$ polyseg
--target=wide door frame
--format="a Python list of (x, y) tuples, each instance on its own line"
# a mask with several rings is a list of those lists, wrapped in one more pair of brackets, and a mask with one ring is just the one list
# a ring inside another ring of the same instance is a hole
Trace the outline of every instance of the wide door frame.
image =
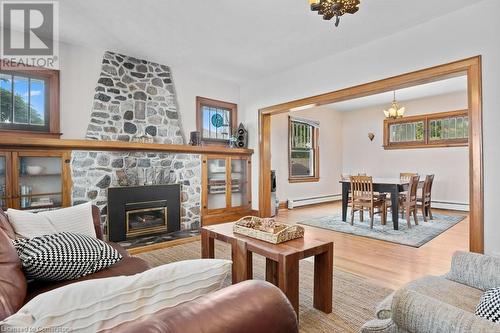
[(270, 177), (271, 165), (271, 116), (288, 112), (292, 109), (319, 106), (386, 92), (460, 76), (467, 75), (468, 87), (469, 124), (469, 189), (470, 220), (469, 243), (471, 252), (484, 253), (484, 228), (483, 161), (482, 98), (481, 55), (470, 58), (392, 77), (323, 94), (297, 100), (268, 107), (259, 110), (259, 159), (260, 166), (259, 174), (260, 178), (259, 187), (259, 212), (261, 216), (270, 216), (271, 212), (270, 198), (271, 194), (271, 181)]

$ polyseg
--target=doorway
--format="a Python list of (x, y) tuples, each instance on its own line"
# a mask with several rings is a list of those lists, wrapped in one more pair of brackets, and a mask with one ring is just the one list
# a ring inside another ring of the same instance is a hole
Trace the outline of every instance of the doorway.
[(294, 109), (320, 106), (373, 95), (418, 85), (461, 76), (467, 76), (467, 83), (469, 127), (469, 190), (470, 218), (469, 237), (470, 251), (474, 252), (483, 253), (484, 249), (484, 226), (483, 213), (484, 209), (483, 196), (483, 169), (482, 134), (481, 56), (470, 58), (377, 81), (323, 94), (264, 108), (259, 111), (260, 152), (259, 150), (260, 164), (259, 209), (261, 216), (269, 216), (271, 212), (271, 184), (270, 180), (271, 170), (271, 116), (289, 112)]

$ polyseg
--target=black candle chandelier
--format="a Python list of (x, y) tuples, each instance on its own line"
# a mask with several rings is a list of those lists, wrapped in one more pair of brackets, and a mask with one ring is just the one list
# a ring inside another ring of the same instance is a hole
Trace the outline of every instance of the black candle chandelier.
[(340, 22), (340, 17), (346, 13), (350, 14), (354, 14), (359, 10), (360, 0), (309, 0), (311, 7), (311, 11), (317, 11), (318, 15), (322, 15), (324, 20), (330, 20), (335, 17), (335, 25), (337, 28)]

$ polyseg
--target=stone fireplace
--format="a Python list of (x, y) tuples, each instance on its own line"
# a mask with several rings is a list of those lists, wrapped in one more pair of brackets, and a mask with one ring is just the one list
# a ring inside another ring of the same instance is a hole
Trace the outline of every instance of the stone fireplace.
[[(87, 140), (96, 140), (134, 142), (152, 142), (162, 144), (185, 144), (170, 68), (167, 66), (107, 51), (103, 58), (101, 72), (96, 85), (94, 99), (86, 136)], [(180, 207), (180, 230), (198, 229), (200, 224), (201, 188), (201, 156), (196, 154), (174, 154), (167, 152), (153, 153), (132, 151), (128, 152), (96, 151), (73, 151), (71, 163), (73, 185), (72, 194), (73, 204), (91, 201), (101, 209), (104, 224), (108, 219), (108, 191), (112, 188), (155, 186), (174, 184), (179, 185)], [(136, 214), (131, 213), (134, 217), (139, 218)], [(163, 200), (161, 197), (153, 200)], [(152, 218), (150, 213), (147, 218)]]
[(141, 236), (148, 236), (156, 234), (176, 232), (180, 230), (180, 190), (181, 186), (178, 184), (171, 184), (167, 185), (138, 186), (130, 187), (110, 187), (108, 190), (108, 237), (110, 241), (118, 242)]

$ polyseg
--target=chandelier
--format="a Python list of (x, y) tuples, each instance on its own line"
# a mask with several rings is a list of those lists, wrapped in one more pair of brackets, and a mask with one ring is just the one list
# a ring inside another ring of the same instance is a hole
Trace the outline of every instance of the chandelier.
[(402, 118), (404, 115), (405, 111), (405, 107), (401, 107), (397, 101), (396, 100), (396, 91), (393, 92), (394, 96), (393, 101), (391, 107), (387, 110), (383, 109), (384, 114), (387, 119), (393, 119)]
[(340, 17), (346, 13), (350, 14), (354, 14), (359, 10), (360, 0), (309, 0), (310, 5), (312, 11), (317, 11), (318, 15), (322, 15), (324, 20), (330, 20), (335, 17), (335, 25), (337, 28), (340, 22)]

